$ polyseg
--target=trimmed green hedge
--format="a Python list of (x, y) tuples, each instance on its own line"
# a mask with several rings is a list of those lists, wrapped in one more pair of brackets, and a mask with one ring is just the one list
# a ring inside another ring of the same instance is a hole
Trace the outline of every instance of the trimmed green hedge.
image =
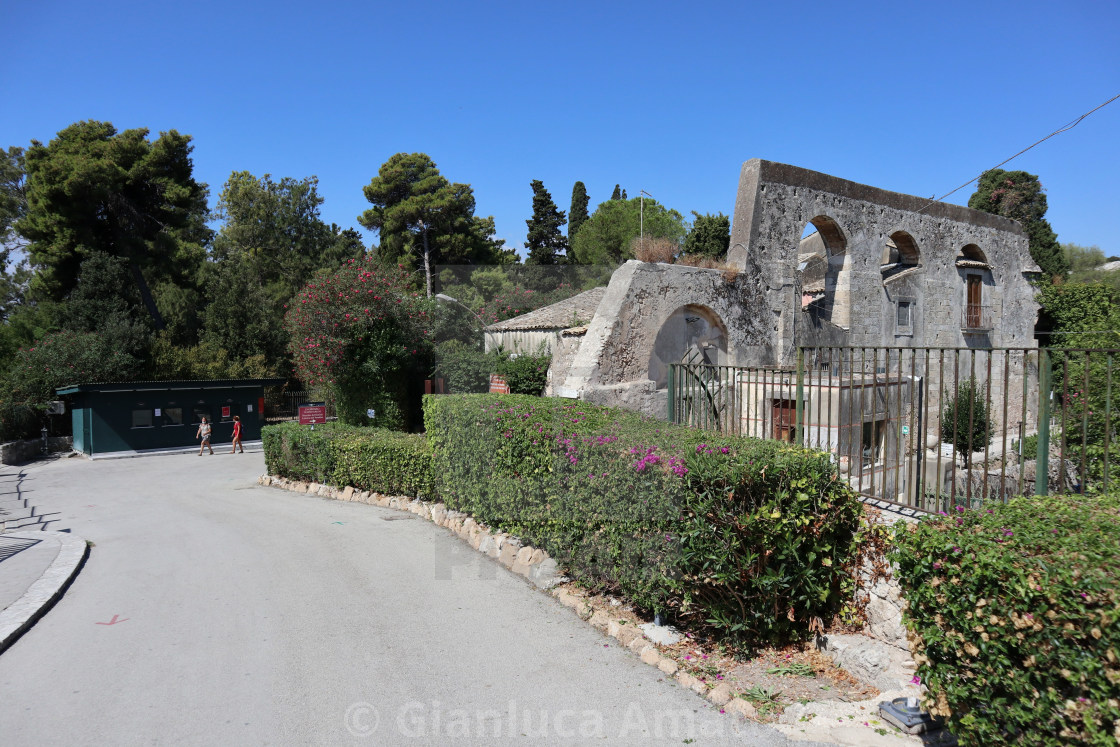
[(297, 423), (286, 423), (266, 427), (261, 431), (268, 474), (366, 490), (393, 495), (404, 495), (432, 499), (435, 495), (430, 451), (425, 436), (383, 429), (358, 427), (332, 423), (316, 426), (314, 431)]
[(897, 529), (893, 554), (908, 607), (904, 615), (919, 666), (918, 672), (929, 689), (930, 711), (950, 718), (950, 727), (962, 745), (1116, 745), (1120, 736), (1120, 496), (1091, 497), (1074, 495), (1057, 498), (1025, 498), (978, 512), (961, 509)]
[(843, 569), (852, 554), (861, 508), (855, 494), (839, 480), (827, 456), (779, 442), (725, 437), (671, 425), (629, 412), (562, 400), (509, 395), (426, 396), (425, 420), (438, 492), (446, 504), (545, 549), (576, 578), (592, 587), (620, 591), (639, 605), (749, 641), (799, 638), (832, 616), (852, 591)]

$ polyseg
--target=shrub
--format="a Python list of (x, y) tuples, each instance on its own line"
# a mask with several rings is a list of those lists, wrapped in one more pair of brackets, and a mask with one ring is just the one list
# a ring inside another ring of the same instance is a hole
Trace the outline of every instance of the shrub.
[(430, 454), (425, 436), (382, 429), (356, 427), (335, 423), (316, 426), (315, 431), (294, 422), (264, 427), (262, 437), (268, 473), (293, 479), (312, 481), (395, 495), (405, 495), (431, 499), (435, 497)]
[(436, 349), (434, 377), (444, 379), (450, 393), (482, 393), (488, 391), (489, 375), (495, 371), (497, 361), (495, 356), (484, 352), (473, 345), (457, 340), (449, 340), (439, 344)]
[(956, 393), (948, 400), (942, 413), (941, 426), (941, 438), (945, 442), (954, 444), (957, 450), (962, 456), (966, 469), (970, 461), (973, 452), (981, 450), (987, 446), (990, 440), (989, 421), (989, 405), (985, 397), (985, 393), (980, 384), (971, 378), (959, 383)]
[(469, 395), (425, 398), (425, 420), (438, 492), (447, 505), (544, 548), (576, 578), (592, 587), (621, 592), (641, 606), (745, 640), (798, 638), (835, 613), (848, 593), (843, 568), (850, 556), (861, 507), (854, 494), (839, 480), (827, 456), (779, 442), (723, 437), (648, 419), (631, 412), (566, 401), (515, 396)]
[(932, 713), (950, 718), (950, 727), (962, 745), (1019, 744), (1027, 745), (1116, 744), (1120, 728), (1120, 497), (1069, 496), (1058, 498), (1025, 498), (978, 512), (958, 508), (952, 516), (939, 515), (896, 530), (894, 560), (908, 606), (904, 616), (920, 677), (929, 690), (927, 705)]
[(430, 369), (429, 363), (432, 320), (429, 303), (410, 290), (411, 275), (398, 268), (386, 268), (369, 259), (361, 261), (350, 260), (338, 270), (321, 270), (294, 299), (284, 321), (291, 335), (290, 348), (297, 377), (310, 386), (328, 386), (334, 390), (337, 411), (342, 422), (358, 425), (371, 424), (365, 412), (372, 407), (377, 413), (377, 424), (399, 429), (408, 429), (418, 405), (418, 383)]
[(503, 355), (499, 354), (496, 360), (496, 372), (504, 377), (512, 394), (522, 394), (536, 396), (540, 396), (544, 389), (547, 382), (547, 375), (551, 360), (551, 356), (543, 352), (543, 347), (536, 355), (524, 354)]

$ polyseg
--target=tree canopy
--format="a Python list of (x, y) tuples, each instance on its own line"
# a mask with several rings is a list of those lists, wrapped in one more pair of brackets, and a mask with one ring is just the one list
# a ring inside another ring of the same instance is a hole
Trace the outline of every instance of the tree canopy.
[(556, 264), (567, 255), (568, 243), (560, 229), (566, 221), (565, 214), (556, 207), (551, 195), (540, 180), (532, 180), (531, 185), (533, 192), (533, 217), (526, 221), (528, 228), (526, 244), (527, 254), (525, 264), (548, 265)]
[(12, 146), (5, 151), (0, 148), (0, 243), (2, 244), (5, 260), (11, 248), (10, 244), (14, 237), (12, 231), (14, 224), (24, 215), (26, 208), (24, 152), (22, 148)]
[(968, 207), (1014, 219), (1022, 225), (1028, 237), (1031, 256), (1040, 267), (1047, 279), (1065, 276), (1069, 270), (1068, 264), (1050, 224), (1044, 217), (1047, 210), (1047, 199), (1038, 177), (1023, 171), (1005, 171), (1001, 169), (992, 169), (981, 175), (975, 193), (969, 198)]
[(143, 294), (148, 293), (144, 282), (166, 277), (177, 281), (189, 277), (202, 259), (211, 234), (205, 224), (207, 188), (192, 178), (191, 138), (171, 129), (150, 142), (147, 128), (119, 132), (108, 122), (84, 121), (63, 129), (47, 146), (35, 140), (25, 154), (27, 212), (16, 222), (16, 230), (29, 241), (28, 254), (36, 272), (33, 290), (55, 300), (64, 298), (77, 283), (80, 264), (95, 252), (126, 259)]
[(231, 258), (236, 260), (240, 269), (253, 275), (259, 284), (270, 288), (270, 296), (282, 303), (287, 300), (319, 269), (338, 266), (347, 259), (360, 257), (365, 250), (356, 231), (326, 224), (319, 216), (323, 199), (318, 193), (318, 178), (313, 176), (301, 179), (286, 177), (274, 182), (270, 173), (258, 178), (245, 170), (231, 173), (219, 197), (216, 213), (225, 222), (214, 242), (213, 257), (220, 262)]
[(584, 264), (616, 264), (633, 258), (630, 246), (632, 240), (643, 234), (647, 237), (668, 239), (679, 245), (686, 237), (686, 228), (684, 218), (678, 211), (666, 208), (651, 198), (644, 198), (644, 209), (639, 197), (627, 200), (614, 199), (601, 203), (593, 214), (581, 227), (573, 243), (572, 253), (578, 262)]
[(685, 254), (702, 255), (718, 259), (724, 257), (728, 250), (730, 242), (730, 222), (729, 217), (721, 213), (715, 215), (709, 214), (700, 215), (697, 211), (692, 211), (695, 221), (685, 240), (684, 249)]
[(431, 295), (432, 266), (438, 264), (471, 264), (502, 263), (505, 259), (501, 241), (493, 239), (494, 225), (492, 218), (482, 219), (475, 216), (475, 201), (472, 188), (467, 184), (452, 183), (441, 175), (436, 165), (428, 155), (421, 153), (397, 153), (381, 166), (376, 177), (363, 189), (365, 197), (373, 206), (357, 218), (364, 227), (379, 232), (378, 259), (390, 263), (409, 262), (418, 257), (423, 267), (428, 296)]
[(576, 181), (573, 187), (570, 207), (568, 215), (568, 233), (567, 233), (569, 249), (580, 227), (589, 218), (588, 209), (589, 199), (584, 182)]

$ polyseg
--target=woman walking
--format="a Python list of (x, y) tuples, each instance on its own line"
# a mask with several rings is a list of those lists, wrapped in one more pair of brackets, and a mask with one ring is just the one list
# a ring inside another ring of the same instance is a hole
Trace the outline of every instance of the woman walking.
[(230, 453), (236, 453), (239, 449), (242, 454), (244, 451), (241, 440), (242, 436), (242, 425), (239, 416), (233, 416), (233, 436), (232, 445), (233, 447)]
[(212, 428), (206, 416), (202, 416), (198, 431), (195, 438), (201, 438), (201, 444), (199, 454), (201, 456), (204, 450), (208, 448), (211, 455), (214, 453), (211, 444), (211, 436)]

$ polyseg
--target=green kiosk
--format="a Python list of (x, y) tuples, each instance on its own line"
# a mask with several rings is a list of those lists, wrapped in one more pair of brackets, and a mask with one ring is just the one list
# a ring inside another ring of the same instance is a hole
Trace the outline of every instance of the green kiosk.
[(263, 421), (264, 387), (280, 385), (286, 380), (279, 378), (261, 379), (95, 383), (73, 385), (59, 388), (56, 393), (67, 398), (71, 412), (74, 450), (96, 458), (136, 454), (197, 449), (199, 444), (195, 437), (201, 419), (204, 415), (213, 425), (212, 441), (216, 446), (232, 441), (233, 416), (240, 416), (244, 444), (260, 440)]

